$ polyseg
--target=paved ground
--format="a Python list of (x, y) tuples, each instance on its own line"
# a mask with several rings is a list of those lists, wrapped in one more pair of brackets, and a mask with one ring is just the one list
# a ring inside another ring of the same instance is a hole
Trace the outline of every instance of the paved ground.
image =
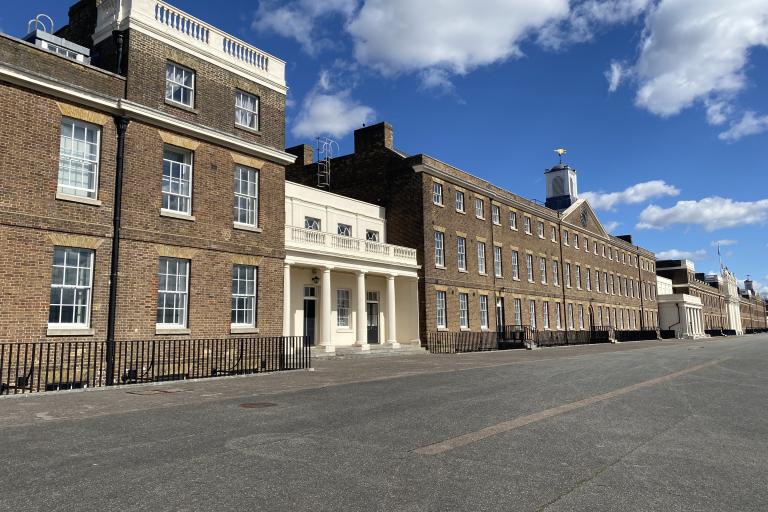
[[(768, 337), (749, 337), (693, 342), (659, 342), (446, 356), (416, 356), (321, 362), (314, 372), (303, 372), (0, 399), (0, 510), (305, 510), (322, 511), (521, 510), (764, 511), (768, 509)], [(243, 403), (276, 405), (243, 409)]]

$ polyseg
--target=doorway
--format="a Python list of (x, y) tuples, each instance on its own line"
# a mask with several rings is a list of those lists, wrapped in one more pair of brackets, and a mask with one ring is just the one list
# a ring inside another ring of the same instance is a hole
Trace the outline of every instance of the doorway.
[(504, 301), (503, 297), (496, 297), (496, 325), (498, 333), (503, 333), (505, 325), (504, 308)]
[(304, 291), (303, 318), (303, 335), (306, 337), (308, 346), (315, 346), (316, 328), (316, 320), (317, 288), (313, 286), (305, 286)]
[(379, 344), (379, 296), (378, 292), (367, 292), (366, 297), (367, 334), (367, 342), (370, 344)]

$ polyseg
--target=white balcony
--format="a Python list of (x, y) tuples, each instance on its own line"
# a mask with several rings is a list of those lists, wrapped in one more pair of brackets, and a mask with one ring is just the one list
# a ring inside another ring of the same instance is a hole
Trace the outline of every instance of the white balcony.
[(417, 254), (415, 249), (343, 236), (315, 230), (310, 230), (295, 226), (286, 226), (286, 249), (296, 249), (311, 252), (320, 252), (327, 254), (400, 265), (417, 266)]
[(192, 16), (177, 8), (161, 0), (104, 0), (98, 7), (97, 25), (94, 37), (96, 43), (107, 37), (111, 37), (112, 30), (132, 28), (175, 45), (198, 53), (201, 57), (245, 75), (261, 79), (285, 93), (285, 62)]

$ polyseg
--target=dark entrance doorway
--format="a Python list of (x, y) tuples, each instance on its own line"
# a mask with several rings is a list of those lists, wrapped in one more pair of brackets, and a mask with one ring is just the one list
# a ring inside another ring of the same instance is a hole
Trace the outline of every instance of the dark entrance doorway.
[(317, 301), (316, 292), (316, 288), (312, 286), (308, 286), (304, 288), (304, 303), (303, 308), (304, 314), (303, 323), (304, 327), (303, 334), (307, 339), (307, 343), (310, 347), (315, 345), (316, 319), (316, 307)]
[(368, 292), (367, 295), (366, 305), (367, 325), (367, 342), (371, 344), (379, 344), (379, 299), (378, 292)]
[(504, 309), (504, 301), (503, 297), (496, 297), (496, 327), (498, 333), (503, 333), (505, 324)]

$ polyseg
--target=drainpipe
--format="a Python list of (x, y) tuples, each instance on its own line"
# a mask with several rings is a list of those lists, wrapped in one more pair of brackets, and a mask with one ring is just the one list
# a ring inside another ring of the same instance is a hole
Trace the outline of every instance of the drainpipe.
[(112, 33), (113, 39), (116, 47), (117, 53), (117, 59), (115, 73), (118, 74), (122, 74), (122, 65), (124, 50), (124, 33), (118, 30), (114, 30)]
[(113, 228), (111, 254), (109, 301), (108, 312), (106, 354), (107, 373), (106, 378), (106, 383), (109, 387), (114, 384), (115, 342), (115, 328), (117, 301), (120, 237), (121, 233), (122, 191), (124, 164), (125, 136), (129, 122), (127, 117), (116, 117), (115, 122), (117, 129), (117, 147), (113, 213)]
[(564, 274), (565, 265), (562, 240), (563, 242), (562, 225), (562, 213), (558, 213), (558, 242), (560, 257), (559, 271), (562, 278), (560, 281), (563, 307), (563, 311), (565, 318), (564, 324), (566, 341), (568, 341), (569, 335), (568, 318), (568, 314), (566, 300), (566, 293), (565, 272)]
[[(644, 310), (643, 289), (643, 283), (641, 271), (641, 267), (639, 259), (639, 250), (636, 253), (636, 258), (639, 283), (640, 290), (638, 290), (641, 304), (641, 313), (640, 322), (641, 331), (645, 330)], [(639, 249), (639, 245), (635, 248)], [(679, 317), (679, 310), (678, 315)]]

